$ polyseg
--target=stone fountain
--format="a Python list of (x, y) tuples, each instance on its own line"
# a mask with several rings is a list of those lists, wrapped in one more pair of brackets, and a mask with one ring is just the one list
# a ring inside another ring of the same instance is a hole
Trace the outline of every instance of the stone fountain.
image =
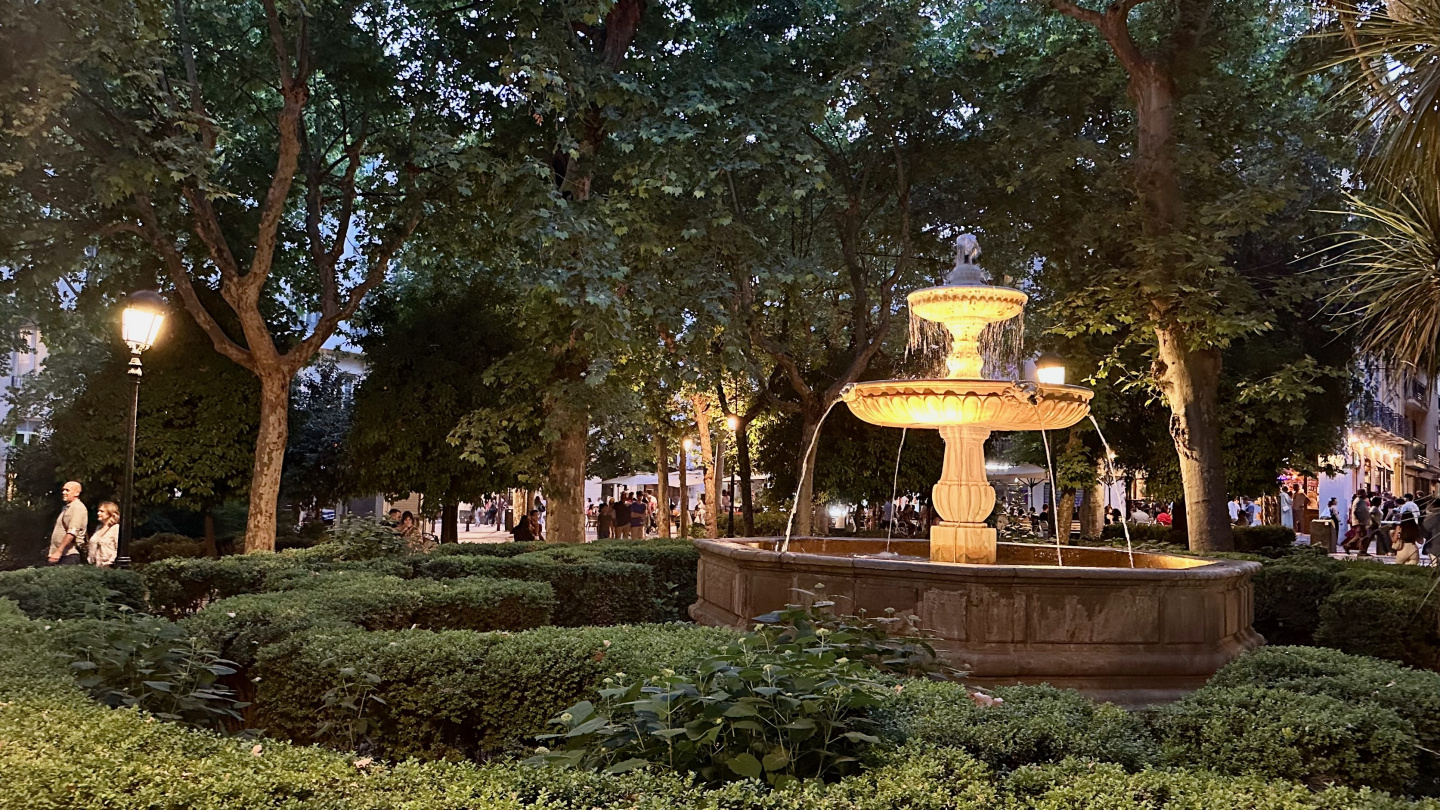
[(859, 419), (885, 427), (939, 429), (946, 447), (941, 479), (933, 488), (933, 501), (942, 522), (932, 527), (929, 541), (850, 538), (752, 538), (695, 541), (700, 554), (694, 619), (703, 624), (748, 627), (753, 618), (790, 603), (804, 602), (817, 583), (845, 608), (877, 614), (891, 608), (919, 616), (937, 646), (981, 684), (1043, 683), (1080, 689), (1095, 697), (1135, 705), (1171, 700), (1196, 687), (1235, 656), (1264, 642), (1254, 630), (1251, 578), (1259, 563), (1086, 547), (1000, 543), (986, 523), (996, 497), (985, 476), (984, 443), (992, 430), (1052, 430), (1071, 426), (1086, 417), (1093, 391), (1073, 385), (984, 379), (980, 340), (986, 327), (1020, 315), (1028, 297), (1016, 289), (984, 284), (976, 239), (967, 233), (957, 240), (957, 260), (944, 285), (918, 290), (907, 296), (913, 317), (941, 324), (951, 337), (944, 378), (864, 382), (847, 387), (841, 397)]
[(986, 478), (983, 445), (992, 430), (1052, 430), (1070, 427), (1086, 416), (1093, 391), (1076, 386), (983, 379), (979, 338), (987, 326), (1014, 318), (1022, 312), (1028, 296), (1012, 288), (986, 285), (976, 260), (980, 252), (976, 238), (966, 233), (957, 240), (956, 264), (943, 286), (915, 290), (907, 297), (913, 317), (942, 324), (952, 338), (946, 362), (947, 375), (944, 379), (888, 380), (849, 385), (841, 397), (857, 417), (869, 423), (890, 427), (939, 429), (946, 448), (940, 481), (932, 488), (933, 504), (943, 521), (930, 529), (929, 558), (935, 562), (993, 564), (997, 559), (996, 532), (984, 524), (994, 507), (995, 493)]

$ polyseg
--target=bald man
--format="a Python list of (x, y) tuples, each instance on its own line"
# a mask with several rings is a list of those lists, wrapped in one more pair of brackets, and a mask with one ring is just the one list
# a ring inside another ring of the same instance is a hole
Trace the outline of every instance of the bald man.
[(62, 487), (62, 498), (65, 504), (55, 523), (52, 533), (48, 559), (49, 565), (81, 565), (84, 561), (80, 551), (85, 541), (88, 522), (88, 511), (80, 500), (81, 486), (78, 482), (70, 481)]

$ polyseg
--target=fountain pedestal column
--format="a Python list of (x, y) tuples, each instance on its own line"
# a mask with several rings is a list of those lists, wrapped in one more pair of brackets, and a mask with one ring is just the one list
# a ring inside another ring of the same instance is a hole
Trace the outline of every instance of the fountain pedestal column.
[(932, 489), (934, 507), (943, 520), (930, 529), (930, 560), (938, 562), (992, 564), (996, 563), (996, 531), (985, 524), (994, 507), (995, 493), (985, 475), (984, 443), (991, 433), (988, 428), (971, 425), (953, 425), (939, 428), (946, 445), (941, 479)]

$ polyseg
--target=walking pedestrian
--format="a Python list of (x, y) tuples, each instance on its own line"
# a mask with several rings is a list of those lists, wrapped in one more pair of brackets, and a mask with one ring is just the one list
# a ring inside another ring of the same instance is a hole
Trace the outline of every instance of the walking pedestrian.
[(602, 500), (596, 517), (597, 539), (602, 540), (611, 538), (615, 515), (613, 498), (607, 498)]
[(115, 502), (104, 501), (97, 508), (97, 518), (100, 523), (100, 529), (87, 540), (89, 564), (96, 567), (107, 568), (113, 566), (118, 554), (120, 511)]
[(1279, 493), (1279, 500), (1281, 523), (1283, 527), (1293, 529), (1295, 528), (1293, 509), (1293, 499), (1290, 490), (1288, 486), (1281, 486)]
[(62, 488), (62, 499), (65, 504), (57, 518), (52, 531), (48, 557), (48, 565), (77, 565), (83, 562), (81, 551), (85, 544), (88, 521), (88, 511), (79, 498), (82, 486), (76, 481), (68, 481)]
[(630, 538), (639, 540), (645, 537), (649, 506), (643, 495), (637, 494), (630, 504), (630, 513), (629, 517), (630, 527)]

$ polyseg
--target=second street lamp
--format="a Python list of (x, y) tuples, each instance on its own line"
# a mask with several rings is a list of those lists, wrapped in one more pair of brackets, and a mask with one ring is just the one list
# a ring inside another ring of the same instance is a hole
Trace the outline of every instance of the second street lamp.
[(133, 532), (133, 496), (137, 430), (139, 389), (143, 372), (140, 355), (154, 344), (165, 318), (166, 310), (164, 299), (157, 292), (145, 290), (132, 293), (128, 298), (122, 317), (122, 337), (131, 352), (128, 371), (133, 383), (130, 412), (124, 485), (122, 500), (121, 529), (115, 567), (126, 568), (130, 565), (129, 551)]

